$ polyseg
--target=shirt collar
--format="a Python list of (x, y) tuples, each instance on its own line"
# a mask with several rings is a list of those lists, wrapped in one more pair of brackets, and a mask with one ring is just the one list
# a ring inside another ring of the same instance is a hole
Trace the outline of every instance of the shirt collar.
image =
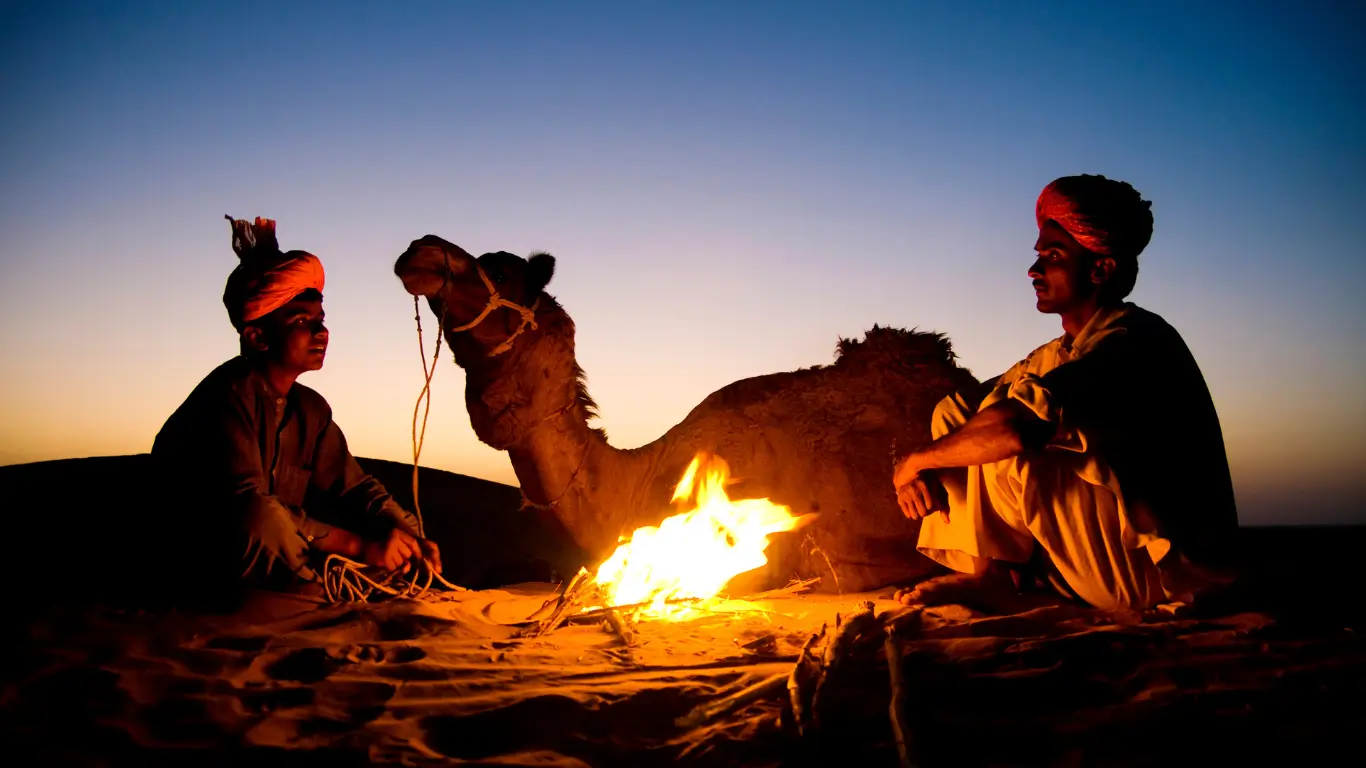
[(1100, 307), (1077, 334), (1070, 345), (1067, 345), (1064, 337), (1064, 348), (1068, 350), (1073, 357), (1079, 357), (1088, 353), (1103, 338), (1113, 333), (1123, 331), (1119, 324), (1121, 320), (1129, 314), (1135, 305), (1126, 302), (1122, 304)]

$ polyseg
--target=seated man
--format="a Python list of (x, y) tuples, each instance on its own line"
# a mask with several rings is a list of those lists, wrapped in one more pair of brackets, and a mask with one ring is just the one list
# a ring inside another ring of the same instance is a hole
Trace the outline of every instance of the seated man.
[(1059, 592), (1104, 609), (1144, 609), (1166, 602), (1187, 602), (1230, 581), (1226, 574), (1237, 526), (1233, 491), (1217, 413), (1201, 372), (1178, 332), (1159, 316), (1124, 301), (1136, 282), (1137, 258), (1151, 239), (1151, 206), (1129, 184), (1085, 174), (1057, 179), (1044, 189), (1036, 205), (1038, 255), (1030, 270), (1039, 312), (1060, 314), (1065, 334), (1035, 350), (976, 395), (956, 394), (939, 403), (932, 422), (933, 442), (899, 460), (894, 475), (899, 504), (907, 518), (923, 520), (917, 549), (961, 575), (930, 580), (902, 597), (904, 602), (988, 604), (1012, 590), (1020, 569), (1004, 565), (1034, 563)]
[(203, 546), (192, 547), (197, 576), (219, 585), (238, 576), (248, 585), (287, 589), (317, 580), (318, 554), (337, 553), (389, 571), (399, 569), (418, 557), (440, 572), (438, 546), (419, 536), (416, 518), (397, 504), (379, 482), (363, 471), (351, 453), (324, 397), (295, 381), (302, 373), (322, 368), (329, 338), (322, 307), (323, 269), (318, 257), (302, 251), (279, 252), (272, 220), (257, 219), (255, 224), (233, 219), (233, 246), (241, 261), (228, 279), (223, 299), (240, 339), (241, 354), (213, 370), (169, 418), (155, 439), (152, 454), (169, 492), (168, 500), (176, 527), (196, 532)]

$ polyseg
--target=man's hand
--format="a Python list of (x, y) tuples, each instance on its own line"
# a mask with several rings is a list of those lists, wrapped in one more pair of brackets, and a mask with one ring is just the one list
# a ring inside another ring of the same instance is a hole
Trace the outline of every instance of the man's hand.
[(422, 557), (423, 553), (418, 540), (408, 532), (395, 528), (381, 541), (365, 543), (362, 550), (363, 562), (367, 565), (390, 571), (397, 571), (415, 557)]
[(432, 540), (423, 538), (418, 540), (420, 546), (422, 558), (429, 563), (434, 572), (440, 574), (443, 569), (439, 549), (436, 543)]
[(894, 487), (898, 489), (914, 480), (921, 471), (916, 462), (917, 457), (914, 452), (903, 457), (897, 461), (894, 467), (894, 475), (893, 479)]
[(941, 482), (933, 471), (921, 471), (897, 487), (897, 499), (903, 515), (912, 520), (921, 520), (936, 512), (948, 512), (947, 495)]

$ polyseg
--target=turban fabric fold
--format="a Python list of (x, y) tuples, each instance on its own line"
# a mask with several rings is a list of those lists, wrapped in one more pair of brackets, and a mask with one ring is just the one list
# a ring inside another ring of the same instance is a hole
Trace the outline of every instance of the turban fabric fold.
[(1036, 220), (1040, 228), (1049, 220), (1054, 221), (1090, 252), (1106, 256), (1135, 257), (1150, 243), (1153, 227), (1150, 202), (1142, 199), (1138, 192), (1129, 184), (1097, 175), (1079, 175), (1059, 178), (1043, 188), (1036, 205)]
[(304, 291), (311, 289), (322, 292), (325, 280), (323, 265), (315, 255), (302, 251), (281, 252), (275, 235), (275, 221), (257, 217), (254, 223), (226, 216), (233, 226), (232, 246), (241, 261), (229, 276), (223, 296), (224, 303), (234, 327), (240, 332), (247, 323), (260, 318), (281, 307)]

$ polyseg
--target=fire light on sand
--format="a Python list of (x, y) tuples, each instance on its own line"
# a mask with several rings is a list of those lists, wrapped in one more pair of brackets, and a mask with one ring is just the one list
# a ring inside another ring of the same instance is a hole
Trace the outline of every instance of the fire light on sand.
[(659, 526), (645, 526), (624, 537), (615, 552), (598, 567), (593, 581), (608, 606), (641, 606), (640, 615), (655, 618), (682, 619), (690, 613), (686, 606), (670, 605), (670, 601), (716, 598), (733, 577), (765, 565), (770, 534), (794, 530), (808, 521), (813, 515), (794, 516), (788, 507), (771, 502), (767, 498), (731, 500), (725, 488), (730, 481), (728, 465), (719, 457), (699, 452), (688, 467), (673, 493), (672, 504), (691, 507), (664, 520)]

